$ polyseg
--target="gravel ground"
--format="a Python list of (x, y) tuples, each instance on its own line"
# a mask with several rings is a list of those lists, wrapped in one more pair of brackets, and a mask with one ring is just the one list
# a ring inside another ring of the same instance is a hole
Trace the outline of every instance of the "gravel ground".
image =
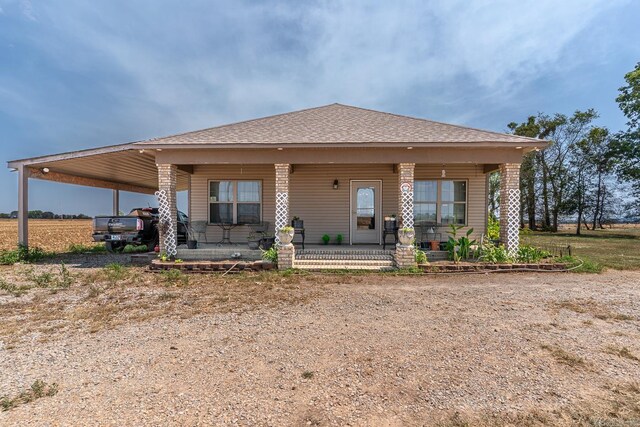
[[(205, 310), (194, 303), (204, 288), (222, 286), (220, 280), (201, 276), (197, 285), (169, 288), (167, 284), (148, 283), (140, 286), (148, 293), (172, 291), (170, 308), (141, 320), (137, 318), (95, 331), (65, 326), (43, 341), (41, 333), (24, 334), (9, 345), (0, 345), (0, 395), (14, 396), (38, 379), (58, 385), (58, 392), (0, 413), (0, 425), (273, 425), (382, 425), (640, 425), (640, 272), (608, 272), (598, 275), (562, 274), (510, 274), (443, 276), (406, 276), (380, 275), (288, 277), (275, 290), (296, 296), (272, 301), (237, 304), (226, 310), (224, 299)], [(63, 301), (68, 306), (87, 300), (87, 283), (53, 294), (30, 294), (16, 298), (28, 308), (34, 299)], [(6, 298), (0, 301), (0, 322), (14, 319), (20, 303)], [(247, 294), (262, 286), (265, 275), (254, 279), (229, 279), (254, 283)], [(129, 295), (126, 286), (109, 291)], [(159, 276), (144, 273), (158, 283)]]

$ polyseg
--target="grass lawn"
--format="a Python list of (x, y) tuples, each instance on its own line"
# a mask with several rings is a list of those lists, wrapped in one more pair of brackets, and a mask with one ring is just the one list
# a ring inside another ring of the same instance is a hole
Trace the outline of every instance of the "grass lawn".
[(605, 267), (622, 270), (629, 270), (640, 269), (640, 227), (621, 227), (594, 231), (582, 230), (583, 235), (577, 236), (569, 230), (556, 233), (540, 232), (529, 232), (521, 234), (521, 243), (543, 248), (567, 246), (571, 245), (573, 255), (599, 264)]

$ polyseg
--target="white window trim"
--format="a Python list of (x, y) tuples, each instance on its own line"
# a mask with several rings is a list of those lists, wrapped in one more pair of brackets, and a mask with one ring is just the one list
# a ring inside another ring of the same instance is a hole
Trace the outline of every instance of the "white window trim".
[[(469, 179), (443, 178), (414, 178), (414, 182), (421, 181), (433, 181), (437, 182), (437, 200), (435, 201), (436, 205), (436, 223), (445, 226), (449, 226), (449, 224), (443, 224), (441, 215), (442, 211), (442, 182), (446, 181), (459, 182), (465, 182), (465, 202), (446, 201), (445, 203), (458, 204), (464, 203), (465, 207), (465, 222), (463, 227), (468, 227), (469, 217)], [(420, 203), (434, 203), (434, 201), (425, 201)], [(415, 203), (415, 196), (414, 198), (414, 205)], [(415, 219), (415, 212), (414, 217)]]
[[(238, 204), (252, 204), (259, 203), (260, 207), (259, 217), (259, 221), (263, 221), (263, 181), (260, 179), (226, 179), (223, 178), (219, 179), (209, 179), (207, 182), (207, 216), (208, 225), (218, 225), (219, 223), (212, 222), (211, 217), (211, 204), (223, 204), (232, 203), (232, 216), (233, 224), (237, 224), (238, 209), (237, 208)], [(211, 188), (210, 186), (212, 182), (233, 182), (233, 202), (210, 202), (211, 192)], [(260, 187), (259, 192), (259, 202), (238, 202), (238, 182), (258, 182)]]

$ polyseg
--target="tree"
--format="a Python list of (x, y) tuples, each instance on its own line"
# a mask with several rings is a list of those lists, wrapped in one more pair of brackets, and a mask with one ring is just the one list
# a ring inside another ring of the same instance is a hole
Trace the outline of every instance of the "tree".
[(617, 134), (614, 144), (614, 153), (618, 161), (617, 168), (617, 173), (620, 180), (631, 182), (633, 187), (633, 191), (636, 201), (629, 204), (631, 208), (635, 210), (636, 214), (640, 216), (640, 61), (634, 69), (625, 75), (624, 78), (627, 84), (619, 89), (619, 95), (616, 99), (620, 108), (628, 120), (628, 129)]

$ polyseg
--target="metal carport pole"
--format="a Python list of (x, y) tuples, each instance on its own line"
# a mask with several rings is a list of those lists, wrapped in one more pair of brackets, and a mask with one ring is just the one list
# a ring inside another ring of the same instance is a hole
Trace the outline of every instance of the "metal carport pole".
[(18, 174), (18, 243), (21, 245), (28, 246), (28, 189), (29, 169), (24, 164), (20, 164), (17, 166)]
[(119, 190), (112, 190), (113, 196), (113, 203), (112, 207), (113, 211), (113, 216), (119, 216), (120, 209), (119, 205), (120, 201), (119, 194)]

